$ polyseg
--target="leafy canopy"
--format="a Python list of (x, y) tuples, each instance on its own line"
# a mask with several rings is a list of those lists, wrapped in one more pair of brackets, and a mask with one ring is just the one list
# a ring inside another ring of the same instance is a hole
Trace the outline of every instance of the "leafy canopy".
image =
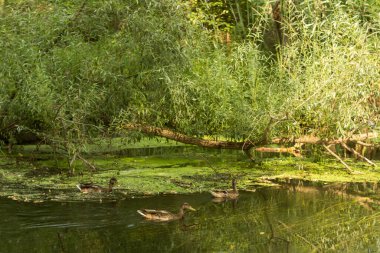
[[(124, 1), (119, 0), (101, 1), (5, 1), (0, 19), (0, 64), (0, 118), (1, 140), (9, 139), (22, 129), (28, 129), (51, 143), (62, 145), (70, 153), (74, 153), (92, 136), (98, 136), (114, 125), (130, 122), (170, 128), (183, 133), (199, 136), (221, 136), (235, 140), (249, 139), (261, 140), (273, 137), (293, 137), (309, 134), (330, 138), (366, 131), (379, 122), (380, 50), (378, 4), (369, 5), (363, 2), (324, 1), (318, 4), (310, 1), (281, 1), (281, 28), (284, 34), (284, 43), (273, 52), (263, 46), (273, 24), (271, 2), (236, 1), (233, 5), (223, 1), (178, 1), (174, 0)], [(230, 31), (233, 36), (232, 43), (224, 44), (214, 35)]]

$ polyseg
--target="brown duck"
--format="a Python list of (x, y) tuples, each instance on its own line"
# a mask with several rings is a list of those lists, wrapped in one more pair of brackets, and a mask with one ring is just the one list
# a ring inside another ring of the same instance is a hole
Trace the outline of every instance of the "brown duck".
[(239, 193), (236, 186), (236, 179), (232, 179), (232, 190), (218, 190), (210, 191), (210, 192), (214, 198), (232, 199), (237, 199), (239, 195)]
[(85, 183), (76, 185), (79, 190), (84, 193), (91, 193), (112, 192), (112, 190), (114, 186), (117, 182), (117, 179), (113, 177), (112, 177), (109, 182), (109, 184), (108, 188), (97, 185), (95, 185), (92, 183)]
[(180, 208), (179, 213), (175, 214), (164, 210), (152, 210), (146, 209), (138, 210), (136, 211), (146, 219), (156, 221), (168, 221), (181, 219), (184, 217), (185, 211), (186, 210), (197, 211), (187, 203), (184, 203)]

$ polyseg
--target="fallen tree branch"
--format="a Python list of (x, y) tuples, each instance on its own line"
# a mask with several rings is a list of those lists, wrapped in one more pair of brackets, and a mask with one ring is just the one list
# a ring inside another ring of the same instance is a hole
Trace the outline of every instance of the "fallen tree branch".
[(353, 174), (353, 170), (351, 170), (351, 168), (341, 159), (343, 158), (341, 158), (328, 147), (327, 145), (323, 144), (323, 147), (333, 156), (343, 164), (347, 170), (349, 174)]
[(361, 141), (356, 141), (356, 144), (358, 144), (362, 146), (371, 147), (375, 147), (375, 145), (370, 143), (366, 143)]
[(295, 156), (296, 157), (302, 157), (302, 156), (299, 149), (294, 148), (296, 147), (283, 148), (265, 147), (258, 147), (260, 148), (256, 148), (253, 150), (260, 152), (266, 152), (283, 153), (289, 153)]
[[(167, 128), (161, 128), (152, 126), (148, 126), (139, 124), (121, 124), (121, 129), (129, 130), (134, 131), (139, 131), (147, 134), (151, 134), (180, 142), (182, 143), (195, 145), (205, 147), (212, 148), (235, 149), (248, 150), (256, 146), (259, 146), (263, 144), (262, 142), (254, 142), (249, 140), (244, 142), (224, 141), (207, 140), (179, 133)], [(353, 135), (349, 138), (342, 138), (327, 140), (329, 139), (324, 139), (314, 136), (303, 136), (295, 139), (283, 138), (276, 138), (269, 140), (268, 144), (283, 144), (287, 143), (304, 144), (319, 144), (323, 145), (330, 144), (339, 144), (343, 142), (354, 141), (362, 141), (379, 137), (377, 132), (372, 132), (374, 133), (369, 133)]]
[(373, 166), (376, 167), (376, 164), (369, 160), (369, 159), (362, 155), (354, 149), (348, 146), (347, 145), (346, 143), (342, 142), (341, 145), (347, 150), (356, 155), (367, 162), (368, 163)]
[(372, 133), (357, 134), (352, 136), (348, 138), (328, 139), (322, 139), (318, 137), (314, 136), (302, 136), (298, 138), (294, 139), (290, 139), (274, 138), (271, 143), (275, 144), (286, 143), (293, 143), (314, 144), (339, 144), (343, 142), (353, 141), (357, 142), (362, 141), (369, 139), (373, 139), (378, 137), (378, 133), (376, 132), (370, 132)]
[(247, 142), (239, 142), (221, 141), (207, 140), (194, 137), (179, 133), (166, 128), (160, 128), (151, 126), (147, 126), (136, 124), (124, 124), (121, 128), (128, 130), (135, 130), (140, 131), (147, 134), (151, 134), (163, 137), (183, 143), (188, 144), (211, 148), (235, 149), (248, 150), (253, 147), (253, 143)]

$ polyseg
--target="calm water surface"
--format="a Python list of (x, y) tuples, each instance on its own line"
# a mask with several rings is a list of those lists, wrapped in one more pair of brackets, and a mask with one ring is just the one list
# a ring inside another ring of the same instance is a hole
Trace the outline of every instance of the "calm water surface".
[[(322, 192), (310, 189), (299, 192), (292, 190), (263, 188), (255, 192), (243, 193), (237, 202), (214, 203), (209, 194), (175, 195), (114, 201), (90, 202), (60, 202), (24, 203), (0, 198), (0, 252), (165, 252), (318, 252), (322, 251), (347, 252), (380, 252), (380, 212), (375, 204), (334, 193)], [(135, 211), (141, 208), (163, 208), (175, 212), (184, 201), (189, 203), (198, 211), (189, 213), (184, 220), (162, 223), (144, 221)]]

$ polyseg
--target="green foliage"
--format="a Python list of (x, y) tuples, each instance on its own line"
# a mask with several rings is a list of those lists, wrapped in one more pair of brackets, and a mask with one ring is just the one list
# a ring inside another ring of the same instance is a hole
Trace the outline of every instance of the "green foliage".
[(305, 1), (304, 5), (289, 5), (290, 19), (299, 21), (287, 24), (284, 28), (288, 38), (287, 45), (282, 48), (278, 56), (278, 60), (274, 66), (276, 75), (274, 81), (285, 87), (284, 94), (287, 98), (282, 100), (282, 110), (276, 113), (276, 118), (284, 120), (283, 128), (288, 128), (290, 133), (311, 134), (328, 137), (346, 136), (353, 133), (368, 130), (370, 121), (379, 122), (379, 114), (378, 107), (369, 101), (379, 99), (379, 82), (380, 74), (377, 70), (380, 66), (379, 35), (369, 33), (369, 28), (374, 29), (373, 25), (369, 23), (361, 24), (360, 16), (355, 16), (347, 11), (347, 7), (338, 3), (330, 7), (328, 12), (322, 19)]
[[(180, 72), (189, 63), (181, 51), (197, 37), (191, 35), (193, 30), (183, 18), (183, 8), (178, 8), (174, 1), (159, 1), (135, 2), (127, 5), (122, 1), (96, 1), (86, 2), (66, 1), (58, 3), (47, 1), (26, 1), (22, 2), (7, 2), (5, 7), (6, 13), (1, 16), (0, 41), (1, 50), (0, 57), (5, 60), (0, 63), (0, 106), (1, 120), (0, 125), (2, 139), (7, 139), (21, 129), (28, 129), (52, 144), (65, 149), (71, 157), (82, 150), (91, 135), (99, 133), (103, 126), (109, 127), (114, 118), (122, 111), (126, 119), (161, 124), (167, 121), (170, 106), (165, 81), (171, 72)], [(166, 17), (169, 12), (172, 18)]]
[(189, 16), (192, 21), (196, 23), (199, 23), (209, 29), (219, 30), (230, 31), (233, 26), (233, 16), (231, 11), (230, 11), (228, 2), (223, 0), (214, 0), (210, 1), (196, 0), (190, 0), (189, 3), (191, 10), (191, 12)]
[[(189, 122), (182, 119), (177, 121), (195, 126), (199, 134), (220, 135), (235, 139), (248, 137), (256, 141), (278, 136), (291, 138), (306, 134), (329, 138), (346, 137), (355, 133), (369, 131), (379, 120), (379, 55), (378, 17), (374, 15), (367, 16), (367, 21), (363, 22), (363, 12), (357, 13), (353, 7), (361, 4), (352, 2), (344, 4), (339, 1), (333, 1), (319, 5), (305, 1), (297, 3), (282, 3), (281, 7), (283, 19), (281, 28), (284, 33), (284, 45), (278, 48), (276, 58), (268, 57), (266, 52), (260, 48), (265, 36), (263, 32), (254, 32), (248, 36), (251, 40), (234, 44), (230, 50), (226, 51), (217, 46), (212, 49), (212, 53), (198, 56), (194, 59), (192, 73), (185, 82), (178, 84), (178, 107), (187, 108), (176, 115), (192, 120)], [(263, 24), (269, 23), (268, 17), (263, 16)]]
[(269, 3), (264, 0), (257, 1), (243, 0), (228, 1), (226, 0), (189, 0), (189, 4), (191, 11), (188, 16), (192, 22), (215, 32), (218, 33), (218, 31), (227, 32), (231, 33), (235, 39), (239, 40), (246, 37), (252, 31), (258, 32), (261, 20), (266, 15), (265, 8)]
[[(263, 47), (273, 24), (272, 3), (268, 1), (190, 1), (185, 3), (174, 0), (131, 1), (127, 4), (120, 0), (98, 1), (7, 1), (0, 17), (0, 58), (6, 60), (0, 61), (0, 138), (8, 141), (21, 130), (28, 129), (56, 147), (64, 149), (71, 161), (84, 150), (91, 137), (104, 134), (113, 126), (128, 122), (167, 127), (183, 133), (199, 136), (221, 137), (235, 140), (248, 139), (262, 141), (272, 137), (295, 137), (306, 133), (328, 138), (347, 136), (354, 133), (370, 131), (373, 123), (379, 123), (379, 27), (379, 5), (376, 1), (371, 5), (365, 1), (327, 1), (321, 2), (299, 1), (281, 2), (283, 42), (272, 52)], [(228, 31), (245, 40), (236, 39), (226, 46), (214, 37), (219, 31)]]

